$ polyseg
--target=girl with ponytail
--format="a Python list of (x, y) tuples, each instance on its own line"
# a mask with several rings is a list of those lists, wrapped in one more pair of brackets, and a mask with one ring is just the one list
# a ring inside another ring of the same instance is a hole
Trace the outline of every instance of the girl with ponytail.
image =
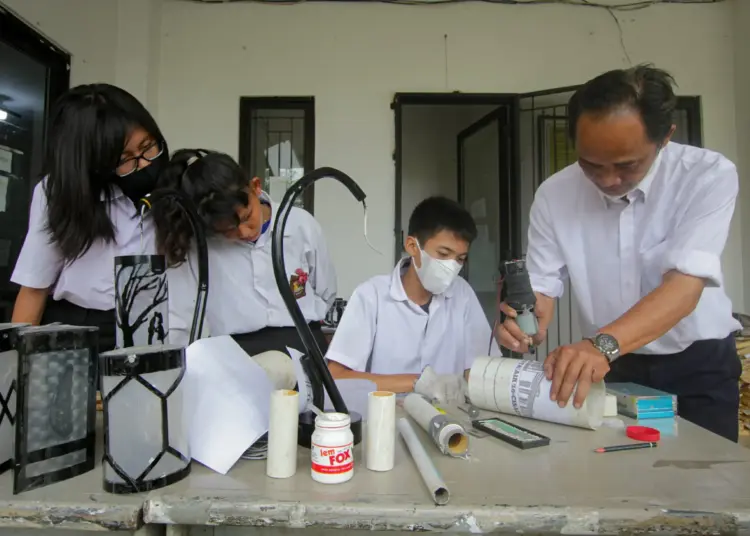
[[(271, 261), (271, 234), (278, 206), (262, 189), (259, 177), (250, 179), (239, 165), (227, 154), (197, 149), (185, 149), (175, 153), (160, 178), (159, 187), (179, 190), (194, 202), (208, 239), (209, 259), (209, 292), (206, 310), (206, 331), (214, 336), (230, 335), (251, 355), (271, 350), (286, 352), (287, 346), (305, 351), (276, 285)], [(321, 322), (336, 296), (336, 277), (320, 226), (309, 212), (293, 207), (287, 220), (284, 250), (289, 284), (323, 351), (328, 347), (321, 329)], [(197, 260), (193, 233), (188, 219), (175, 202), (158, 202), (152, 211), (156, 228), (157, 246), (169, 262), (170, 343), (187, 344), (197, 289)]]

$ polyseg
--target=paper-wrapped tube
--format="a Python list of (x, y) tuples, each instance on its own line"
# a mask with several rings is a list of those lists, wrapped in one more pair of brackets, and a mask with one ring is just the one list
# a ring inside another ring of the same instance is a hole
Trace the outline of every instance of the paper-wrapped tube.
[(395, 418), (396, 396), (394, 392), (375, 391), (368, 394), (368, 417), (366, 423), (366, 467), (373, 471), (390, 471), (394, 466), (395, 438)]
[(470, 372), (469, 382), (469, 397), (473, 405), (480, 408), (550, 422), (590, 429), (597, 429), (603, 422), (606, 390), (603, 382), (593, 384), (581, 408), (576, 409), (571, 402), (565, 407), (561, 408), (549, 398), (551, 383), (545, 376), (542, 363), (536, 361), (501, 358), (480, 357), (475, 360)]
[(266, 469), (267, 476), (274, 478), (289, 478), (296, 474), (298, 422), (298, 392), (290, 390), (277, 390), (271, 393), (268, 441), (268, 451)]
[(448, 489), (420, 441), (414, 429), (406, 418), (400, 418), (397, 425), (400, 434), (404, 441), (427, 488), (430, 493), (435, 504), (440, 505), (444, 505), (448, 503), (450, 498), (450, 494)]
[(291, 358), (283, 352), (272, 350), (251, 356), (251, 359), (257, 363), (265, 372), (275, 389), (294, 389), (297, 382), (294, 365)]
[(469, 444), (468, 436), (462, 425), (456, 421), (441, 413), (420, 395), (412, 393), (405, 397), (403, 406), (406, 411), (417, 423), (422, 429), (426, 431), (442, 453), (456, 457), (466, 456)]

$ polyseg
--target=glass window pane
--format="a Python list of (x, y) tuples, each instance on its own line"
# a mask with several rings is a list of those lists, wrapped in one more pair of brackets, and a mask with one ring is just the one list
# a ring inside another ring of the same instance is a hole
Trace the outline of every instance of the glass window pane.
[[(276, 201), (280, 201), (289, 186), (303, 176), (306, 167), (305, 142), (305, 111), (300, 109), (254, 109), (251, 120), (252, 160), (252, 174), (262, 179), (264, 190)], [(304, 199), (302, 195), (297, 200), (297, 205), (302, 206)]]

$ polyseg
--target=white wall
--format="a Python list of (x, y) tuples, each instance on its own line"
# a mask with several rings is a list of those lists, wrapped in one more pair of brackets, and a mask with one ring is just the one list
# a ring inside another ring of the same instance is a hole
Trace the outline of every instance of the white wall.
[(750, 39), (747, 34), (750, 27), (750, 0), (734, 0), (735, 46), (735, 98), (737, 121), (738, 158), (737, 162), (741, 186), (738, 204), (741, 208), (743, 234), (744, 238), (741, 245), (744, 256), (744, 285), (746, 297), (745, 313), (750, 312)]
[[(167, 0), (159, 11), (159, 0), (3, 0), (74, 55), (72, 83), (102, 81), (119, 82), (145, 100), (155, 113), (173, 148), (184, 146), (211, 146), (238, 156), (239, 96), (312, 95), (316, 98), (316, 164), (336, 166), (352, 175), (369, 195), (371, 239), (386, 255), (380, 257), (368, 248), (361, 235), (361, 208), (338, 184), (322, 184), (316, 190), (316, 214), (325, 229), (340, 276), (340, 292), (345, 296), (365, 277), (391, 269), (394, 219), (393, 117), (389, 105), (396, 91), (522, 92), (580, 83), (606, 70), (626, 65), (617, 29), (608, 11), (561, 6), (514, 6), (483, 3), (466, 3), (444, 6), (399, 6), (383, 4), (318, 3), (289, 6), (245, 3), (205, 4)], [(623, 39), (633, 62), (651, 61), (675, 74), (682, 94), (703, 96), (704, 143), (734, 159), (738, 155), (735, 118), (734, 6), (732, 1), (707, 5), (661, 5), (620, 15)], [(734, 225), (725, 256), (725, 275), (730, 296), (741, 305), (743, 293), (742, 258), (739, 225)], [(737, 37), (746, 35), (746, 24)]]
[[(389, 105), (396, 91), (519, 92), (580, 83), (603, 71), (624, 65), (618, 33), (608, 11), (560, 6), (527, 7), (473, 3), (434, 7), (339, 3), (285, 6), (237, 3), (213, 5), (165, 1), (162, 19), (159, 119), (173, 146), (211, 145), (238, 155), (238, 98), (243, 95), (314, 95), (316, 100), (316, 165), (335, 165), (353, 176), (368, 194), (372, 241), (386, 254), (380, 258), (367, 247), (360, 232), (361, 209), (337, 184), (322, 184), (316, 190), (316, 215), (325, 229), (340, 276), (339, 288), (346, 296), (361, 279), (391, 269), (393, 245), (394, 189), (394, 121)], [(710, 5), (664, 5), (620, 15), (626, 45), (633, 62), (650, 60), (674, 73), (682, 94), (703, 96), (705, 144), (736, 158), (732, 9), (730, 2)], [(730, 295), (741, 304), (743, 289), (739, 226), (734, 227), (724, 268)], [(443, 38), (448, 35), (447, 68)], [(478, 62), (477, 50), (487, 56)]]
[(497, 107), (494, 106), (473, 105), (407, 105), (402, 108), (402, 228), (406, 234), (411, 213), (418, 203), (427, 197), (440, 195), (456, 200), (458, 191), (457, 186), (457, 137), (460, 132)]

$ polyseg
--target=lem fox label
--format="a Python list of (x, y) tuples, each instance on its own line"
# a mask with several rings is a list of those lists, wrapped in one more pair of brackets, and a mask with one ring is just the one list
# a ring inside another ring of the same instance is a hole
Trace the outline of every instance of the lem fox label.
[(323, 446), (312, 444), (312, 470), (318, 473), (330, 475), (340, 475), (353, 470), (353, 443), (335, 447)]

